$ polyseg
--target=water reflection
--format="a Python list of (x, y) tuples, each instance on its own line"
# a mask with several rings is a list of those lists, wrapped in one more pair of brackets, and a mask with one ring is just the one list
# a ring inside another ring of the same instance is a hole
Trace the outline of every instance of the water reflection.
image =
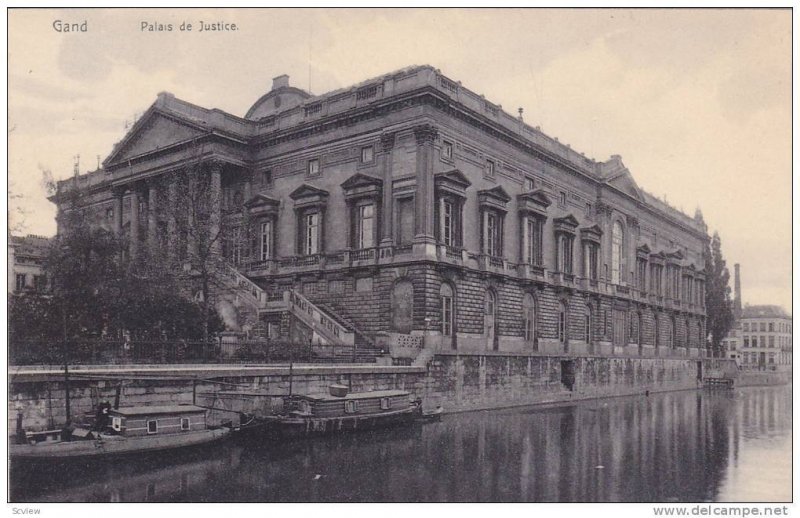
[(190, 452), (134, 466), (116, 462), (94, 467), (90, 472), (76, 465), (66, 477), (21, 471), (12, 466), (12, 501), (251, 501), (262, 502), (285, 501), (537, 501), (682, 501), (739, 500), (782, 501), (791, 500), (791, 386), (740, 389), (733, 392), (682, 392), (581, 403), (573, 406), (544, 409), (515, 409), (447, 416), (441, 422), (403, 429), (269, 445), (228, 443), (211, 451)]

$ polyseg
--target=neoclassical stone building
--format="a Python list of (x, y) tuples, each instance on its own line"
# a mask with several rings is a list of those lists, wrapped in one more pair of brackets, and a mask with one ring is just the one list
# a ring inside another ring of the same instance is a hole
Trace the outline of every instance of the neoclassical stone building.
[[(88, 211), (97, 223), (128, 238), (130, 256), (162, 261), (166, 266), (188, 273), (200, 247), (223, 259), (216, 268), (216, 302), (228, 315), (229, 326), (253, 333), (325, 342), (388, 341), (395, 346), (554, 353), (698, 356), (705, 345), (703, 249), (709, 237), (700, 213), (691, 218), (640, 189), (618, 155), (596, 163), (426, 65), (408, 68), (316, 97), (289, 85), (288, 76), (280, 76), (243, 118), (214, 109), (201, 108), (163, 92), (97, 170), (60, 183), (55, 200), (64, 211), (67, 192), (83, 192), (80, 210)], [(201, 184), (206, 201), (199, 211), (184, 199)], [(202, 223), (206, 234), (192, 231)]]

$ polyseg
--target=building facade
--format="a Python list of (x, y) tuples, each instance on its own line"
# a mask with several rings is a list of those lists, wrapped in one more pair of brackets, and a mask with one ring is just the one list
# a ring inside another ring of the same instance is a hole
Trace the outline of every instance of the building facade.
[[(60, 183), (53, 199), (61, 211), (81, 210), (97, 224), (128, 238), (130, 256), (160, 261), (186, 272), (204, 250), (219, 258), (217, 303), (231, 328), (294, 338), (355, 336), (371, 344), (378, 340), (442, 349), (520, 351), (548, 353), (701, 356), (706, 342), (703, 250), (709, 238), (700, 212), (691, 218), (640, 189), (618, 155), (602, 163), (585, 157), (428, 66), (406, 68), (320, 97), (289, 86), (288, 76), (280, 76), (243, 118), (213, 109), (200, 108), (164, 92), (111, 153), (101, 169)], [(200, 210), (185, 199), (200, 185), (205, 201)], [(79, 205), (66, 203), (75, 192), (81, 192)]]
[(792, 318), (782, 307), (771, 305), (744, 306), (739, 322), (740, 334), (740, 363), (743, 367), (765, 369), (788, 366), (792, 366)]
[(9, 236), (8, 249), (8, 292), (16, 294), (33, 293), (42, 293), (47, 291), (49, 286), (48, 278), (44, 270), (44, 264), (51, 242), (50, 238), (34, 235), (25, 236)]

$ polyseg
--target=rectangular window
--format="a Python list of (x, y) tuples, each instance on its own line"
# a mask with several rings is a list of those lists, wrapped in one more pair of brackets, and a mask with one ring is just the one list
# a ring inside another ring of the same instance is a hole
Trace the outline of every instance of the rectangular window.
[(643, 292), (647, 290), (646, 282), (646, 278), (647, 262), (645, 259), (637, 259), (637, 285), (639, 289)]
[(598, 261), (598, 244), (590, 242), (585, 242), (584, 249), (584, 256), (583, 273), (584, 277), (593, 280), (597, 280), (598, 276), (598, 271), (597, 267)]
[(745, 322), (744, 324), (743, 322), (743, 331), (748, 332), (749, 332), (749, 323)]
[(453, 144), (447, 141), (443, 141), (441, 153), (442, 158), (446, 160), (452, 160), (453, 156)]
[(743, 339), (743, 347), (748, 348), (749, 346), (749, 337), (745, 336)]
[(106, 209), (106, 219), (109, 221), (113, 221), (114, 217), (114, 208), (112, 207)]
[(147, 433), (150, 434), (156, 434), (158, 431), (158, 427), (157, 420), (148, 420), (147, 423)]
[(453, 304), (453, 300), (451, 296), (446, 295), (442, 295), (442, 332), (443, 336), (452, 336)]
[(495, 173), (495, 162), (492, 160), (486, 160), (486, 175), (490, 177), (494, 177)]
[(772, 322), (771, 321), (768, 325), (768, 331), (770, 332), (774, 332), (774, 323)]
[(260, 260), (263, 261), (270, 259), (271, 255), (272, 229), (272, 222), (264, 222), (261, 224), (260, 235)]
[(526, 177), (525, 180), (525, 190), (527, 191), (531, 191), (535, 189), (535, 182), (534, 178), (530, 177)]
[(760, 332), (766, 332), (766, 325), (764, 322), (760, 322), (759, 324), (759, 328)]
[(319, 213), (313, 213), (305, 215), (305, 222), (303, 246), (303, 253), (306, 255), (312, 255), (318, 253), (319, 237)]
[(540, 218), (530, 217), (525, 220), (525, 231), (524, 240), (525, 252), (524, 261), (528, 264), (541, 266), (543, 259), (543, 222)]
[(502, 257), (502, 232), (501, 219), (499, 215), (493, 212), (486, 212), (485, 247), (484, 252), (488, 255), (494, 257)]
[(312, 159), (308, 161), (308, 171), (307, 171), (309, 176), (314, 176), (319, 175), (320, 171), (320, 164), (319, 159)]
[(442, 213), (442, 226), (441, 230), (442, 234), (442, 240), (446, 246), (454, 246), (454, 209), (453, 204), (451, 201), (443, 199), (441, 207)]
[(120, 417), (112, 417), (112, 421), (111, 425), (112, 429), (118, 432), (121, 432), (122, 428), (122, 418)]
[(380, 399), (380, 407), (382, 410), (386, 410), (390, 409), (391, 405), (390, 399), (386, 397)]
[(353, 413), (357, 412), (358, 408), (358, 402), (356, 401), (351, 400), (345, 402), (345, 411), (348, 413)]
[(769, 338), (769, 346), (770, 348), (774, 348), (775, 346), (775, 337), (774, 335), (770, 335)]
[(560, 191), (559, 196), (559, 205), (564, 206), (566, 206), (567, 202), (567, 197), (566, 192), (562, 191)]
[(759, 343), (760, 347), (766, 347), (766, 337), (765, 335), (761, 335), (759, 338)]
[(558, 264), (562, 273), (573, 274), (573, 237), (565, 234), (559, 234), (559, 249), (558, 247), (559, 258)]
[(15, 291), (19, 292), (24, 290), (26, 286), (26, 275), (24, 274), (16, 274), (15, 277)]
[(374, 205), (369, 204), (358, 206), (358, 212), (359, 216), (358, 223), (358, 241), (357, 245), (359, 249), (370, 248), (374, 246)]
[(373, 146), (366, 146), (361, 148), (361, 163), (372, 163), (374, 159), (374, 150)]
[(267, 171), (263, 171), (261, 177), (262, 187), (267, 188), (273, 187), (272, 186), (273, 181), (272, 176), (272, 171), (270, 170), (265, 170)]
[(183, 417), (182, 419), (181, 417), (180, 428), (181, 430), (186, 431), (190, 430), (190, 419), (187, 417)]

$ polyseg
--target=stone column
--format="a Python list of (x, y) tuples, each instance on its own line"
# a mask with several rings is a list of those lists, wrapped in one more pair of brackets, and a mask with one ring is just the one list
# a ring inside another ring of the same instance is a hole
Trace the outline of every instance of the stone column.
[(221, 186), (222, 163), (215, 161), (210, 164), (210, 199), (209, 238), (211, 240), (210, 253), (217, 255), (221, 253), (221, 244), (222, 236), (220, 236), (222, 191)]
[(158, 188), (155, 180), (151, 180), (148, 184), (148, 223), (147, 234), (148, 246), (151, 252), (155, 252), (158, 246), (158, 232), (157, 209)]
[(246, 173), (244, 185), (243, 189), (243, 193), (244, 203), (248, 202), (251, 198), (253, 194), (252, 193), (252, 172), (248, 171)]
[(114, 231), (116, 236), (121, 236), (122, 232), (122, 224), (123, 202), (123, 191), (116, 191), (113, 193), (114, 197), (114, 223)]
[(174, 262), (177, 258), (177, 250), (176, 246), (178, 241), (177, 230), (176, 208), (177, 198), (177, 184), (175, 179), (173, 179), (169, 182), (167, 194), (169, 207), (167, 209), (168, 213), (167, 230), (167, 237), (168, 259), (170, 263)]
[(393, 156), (392, 152), (395, 142), (395, 133), (386, 133), (381, 135), (381, 143), (383, 154), (381, 160), (381, 164), (384, 182), (383, 183), (382, 216), (381, 239), (380, 243), (382, 247), (387, 247), (392, 245), (393, 241), (393, 223), (394, 215), (393, 210), (392, 173), (392, 168)]
[(429, 124), (424, 124), (414, 128), (414, 133), (417, 145), (416, 161), (415, 228), (415, 243), (425, 244), (424, 256), (429, 254), (435, 255), (435, 242), (433, 224), (433, 143), (437, 135), (437, 131), (435, 127)]
[(129, 250), (131, 259), (135, 259), (138, 253), (139, 229), (139, 194), (136, 186), (134, 186), (131, 191), (131, 201), (130, 224), (130, 237)]

